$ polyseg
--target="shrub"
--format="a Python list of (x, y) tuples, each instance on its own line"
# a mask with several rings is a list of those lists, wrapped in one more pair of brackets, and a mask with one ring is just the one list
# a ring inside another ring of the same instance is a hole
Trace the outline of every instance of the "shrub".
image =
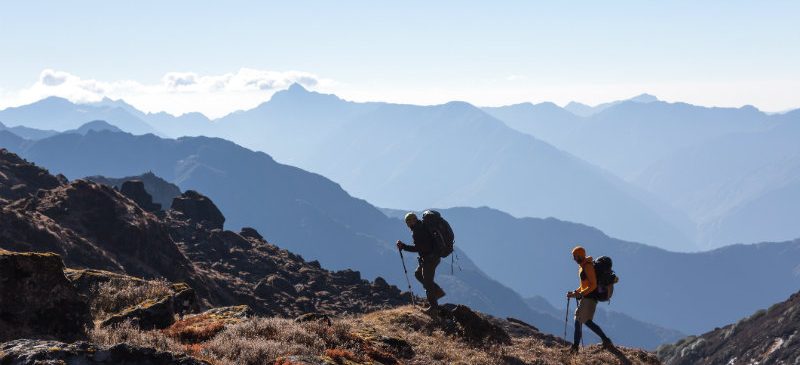
[(114, 278), (106, 282), (100, 284), (94, 289), (90, 304), (93, 316), (97, 319), (104, 319), (127, 308), (135, 306), (147, 300), (158, 300), (173, 293), (170, 285), (167, 281), (163, 279), (148, 281), (143, 281)]
[(205, 351), (208, 355), (238, 364), (254, 365), (273, 362), (279, 357), (291, 355), (316, 355), (322, 353), (325, 349), (325, 342), (315, 333), (306, 329), (304, 325), (288, 319), (274, 318), (253, 318), (243, 322), (229, 326), (205, 344)]
[(89, 332), (89, 336), (93, 343), (110, 346), (120, 343), (126, 343), (144, 347), (149, 347), (163, 351), (168, 351), (180, 353), (184, 353), (185, 349), (183, 345), (157, 331), (144, 331), (134, 326), (128, 321), (116, 325), (94, 329)]
[(193, 343), (207, 341), (224, 329), (227, 322), (222, 319), (218, 319), (206, 314), (200, 314), (194, 316), (185, 318), (177, 321), (170, 326), (162, 331), (166, 336), (185, 342), (191, 342)]

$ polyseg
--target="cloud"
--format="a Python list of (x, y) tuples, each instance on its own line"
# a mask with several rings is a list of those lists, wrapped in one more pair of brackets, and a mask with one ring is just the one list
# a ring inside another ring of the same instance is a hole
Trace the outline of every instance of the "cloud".
[(166, 111), (173, 114), (180, 114), (199, 111), (211, 117), (219, 117), (234, 111), (251, 108), (267, 100), (274, 92), (288, 88), (291, 84), (296, 83), (310, 89), (325, 88), (335, 84), (332, 80), (323, 79), (312, 73), (299, 71), (274, 71), (243, 68), (235, 72), (218, 75), (203, 75), (192, 72), (167, 72), (157, 83), (147, 84), (131, 80), (104, 81), (92, 79), (85, 79), (65, 71), (46, 69), (41, 72), (37, 81), (29, 87), (17, 92), (4, 91), (4, 107), (27, 104), (51, 96), (59, 96), (77, 103), (86, 103), (97, 102), (106, 97), (113, 99), (123, 99), (142, 110), (152, 112)]

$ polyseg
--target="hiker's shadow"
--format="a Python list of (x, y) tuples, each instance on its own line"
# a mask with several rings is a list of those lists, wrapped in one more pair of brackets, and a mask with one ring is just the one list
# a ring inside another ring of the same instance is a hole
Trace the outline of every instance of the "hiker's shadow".
[(631, 365), (632, 363), (622, 351), (615, 347), (612, 347), (614, 348), (607, 350), (612, 354), (619, 360), (620, 364), (627, 365)]

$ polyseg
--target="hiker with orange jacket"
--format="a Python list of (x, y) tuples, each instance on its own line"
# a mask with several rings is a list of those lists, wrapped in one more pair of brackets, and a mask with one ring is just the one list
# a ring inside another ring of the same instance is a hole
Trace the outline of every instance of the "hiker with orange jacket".
[(579, 302), (578, 307), (575, 312), (575, 323), (573, 344), (570, 351), (577, 354), (582, 335), (582, 327), (584, 323), (588, 327), (602, 339), (602, 346), (607, 349), (613, 349), (613, 343), (593, 320), (598, 301), (596, 296), (598, 287), (597, 278), (592, 257), (586, 255), (585, 248), (578, 246), (572, 250), (573, 259), (579, 266), (579, 270), (580, 286), (575, 290), (567, 293), (567, 298), (575, 298)]

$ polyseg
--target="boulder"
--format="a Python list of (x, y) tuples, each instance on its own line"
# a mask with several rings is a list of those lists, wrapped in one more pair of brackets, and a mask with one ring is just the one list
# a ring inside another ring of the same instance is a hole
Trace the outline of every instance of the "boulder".
[(134, 325), (144, 330), (163, 329), (170, 326), (175, 320), (175, 315), (172, 304), (172, 296), (165, 296), (158, 300), (148, 300), (114, 315), (103, 321), (100, 325), (105, 327), (119, 324), (126, 321), (130, 321)]
[(239, 234), (243, 237), (249, 238), (253, 238), (259, 240), (264, 240), (263, 236), (255, 229), (251, 227), (244, 227), (240, 230)]
[(482, 343), (494, 343), (509, 344), (511, 341), (510, 337), (504, 329), (481, 315), (473, 311), (468, 307), (464, 305), (444, 304), (441, 308), (442, 317), (449, 321), (453, 321), (458, 324), (458, 331), (461, 336), (469, 342)]
[(0, 249), (0, 341), (24, 337), (71, 340), (85, 337), (85, 328), (92, 325), (89, 306), (65, 276), (63, 263), (58, 255), (51, 253), (17, 253)]
[(171, 209), (180, 212), (191, 221), (203, 224), (205, 226), (212, 229), (217, 228), (222, 229), (225, 221), (225, 218), (215, 204), (207, 197), (193, 190), (188, 190), (173, 200)]
[(262, 298), (269, 298), (275, 294), (280, 293), (285, 293), (295, 295), (296, 291), (295, 287), (284, 277), (277, 275), (270, 275), (270, 276), (258, 282), (254, 289), (256, 295)]
[(122, 183), (120, 190), (121, 193), (132, 200), (144, 210), (151, 212), (156, 212), (161, 210), (161, 204), (154, 203), (151, 195), (146, 191), (144, 183), (140, 180), (130, 180)]
[(23, 339), (0, 344), (0, 363), (7, 365), (46, 365), (50, 364), (77, 365), (177, 365), (208, 365), (208, 363), (188, 356), (169, 352), (163, 352), (150, 348), (138, 347), (123, 343), (108, 347), (97, 346), (87, 342), (64, 343), (55, 341), (50, 341)]

